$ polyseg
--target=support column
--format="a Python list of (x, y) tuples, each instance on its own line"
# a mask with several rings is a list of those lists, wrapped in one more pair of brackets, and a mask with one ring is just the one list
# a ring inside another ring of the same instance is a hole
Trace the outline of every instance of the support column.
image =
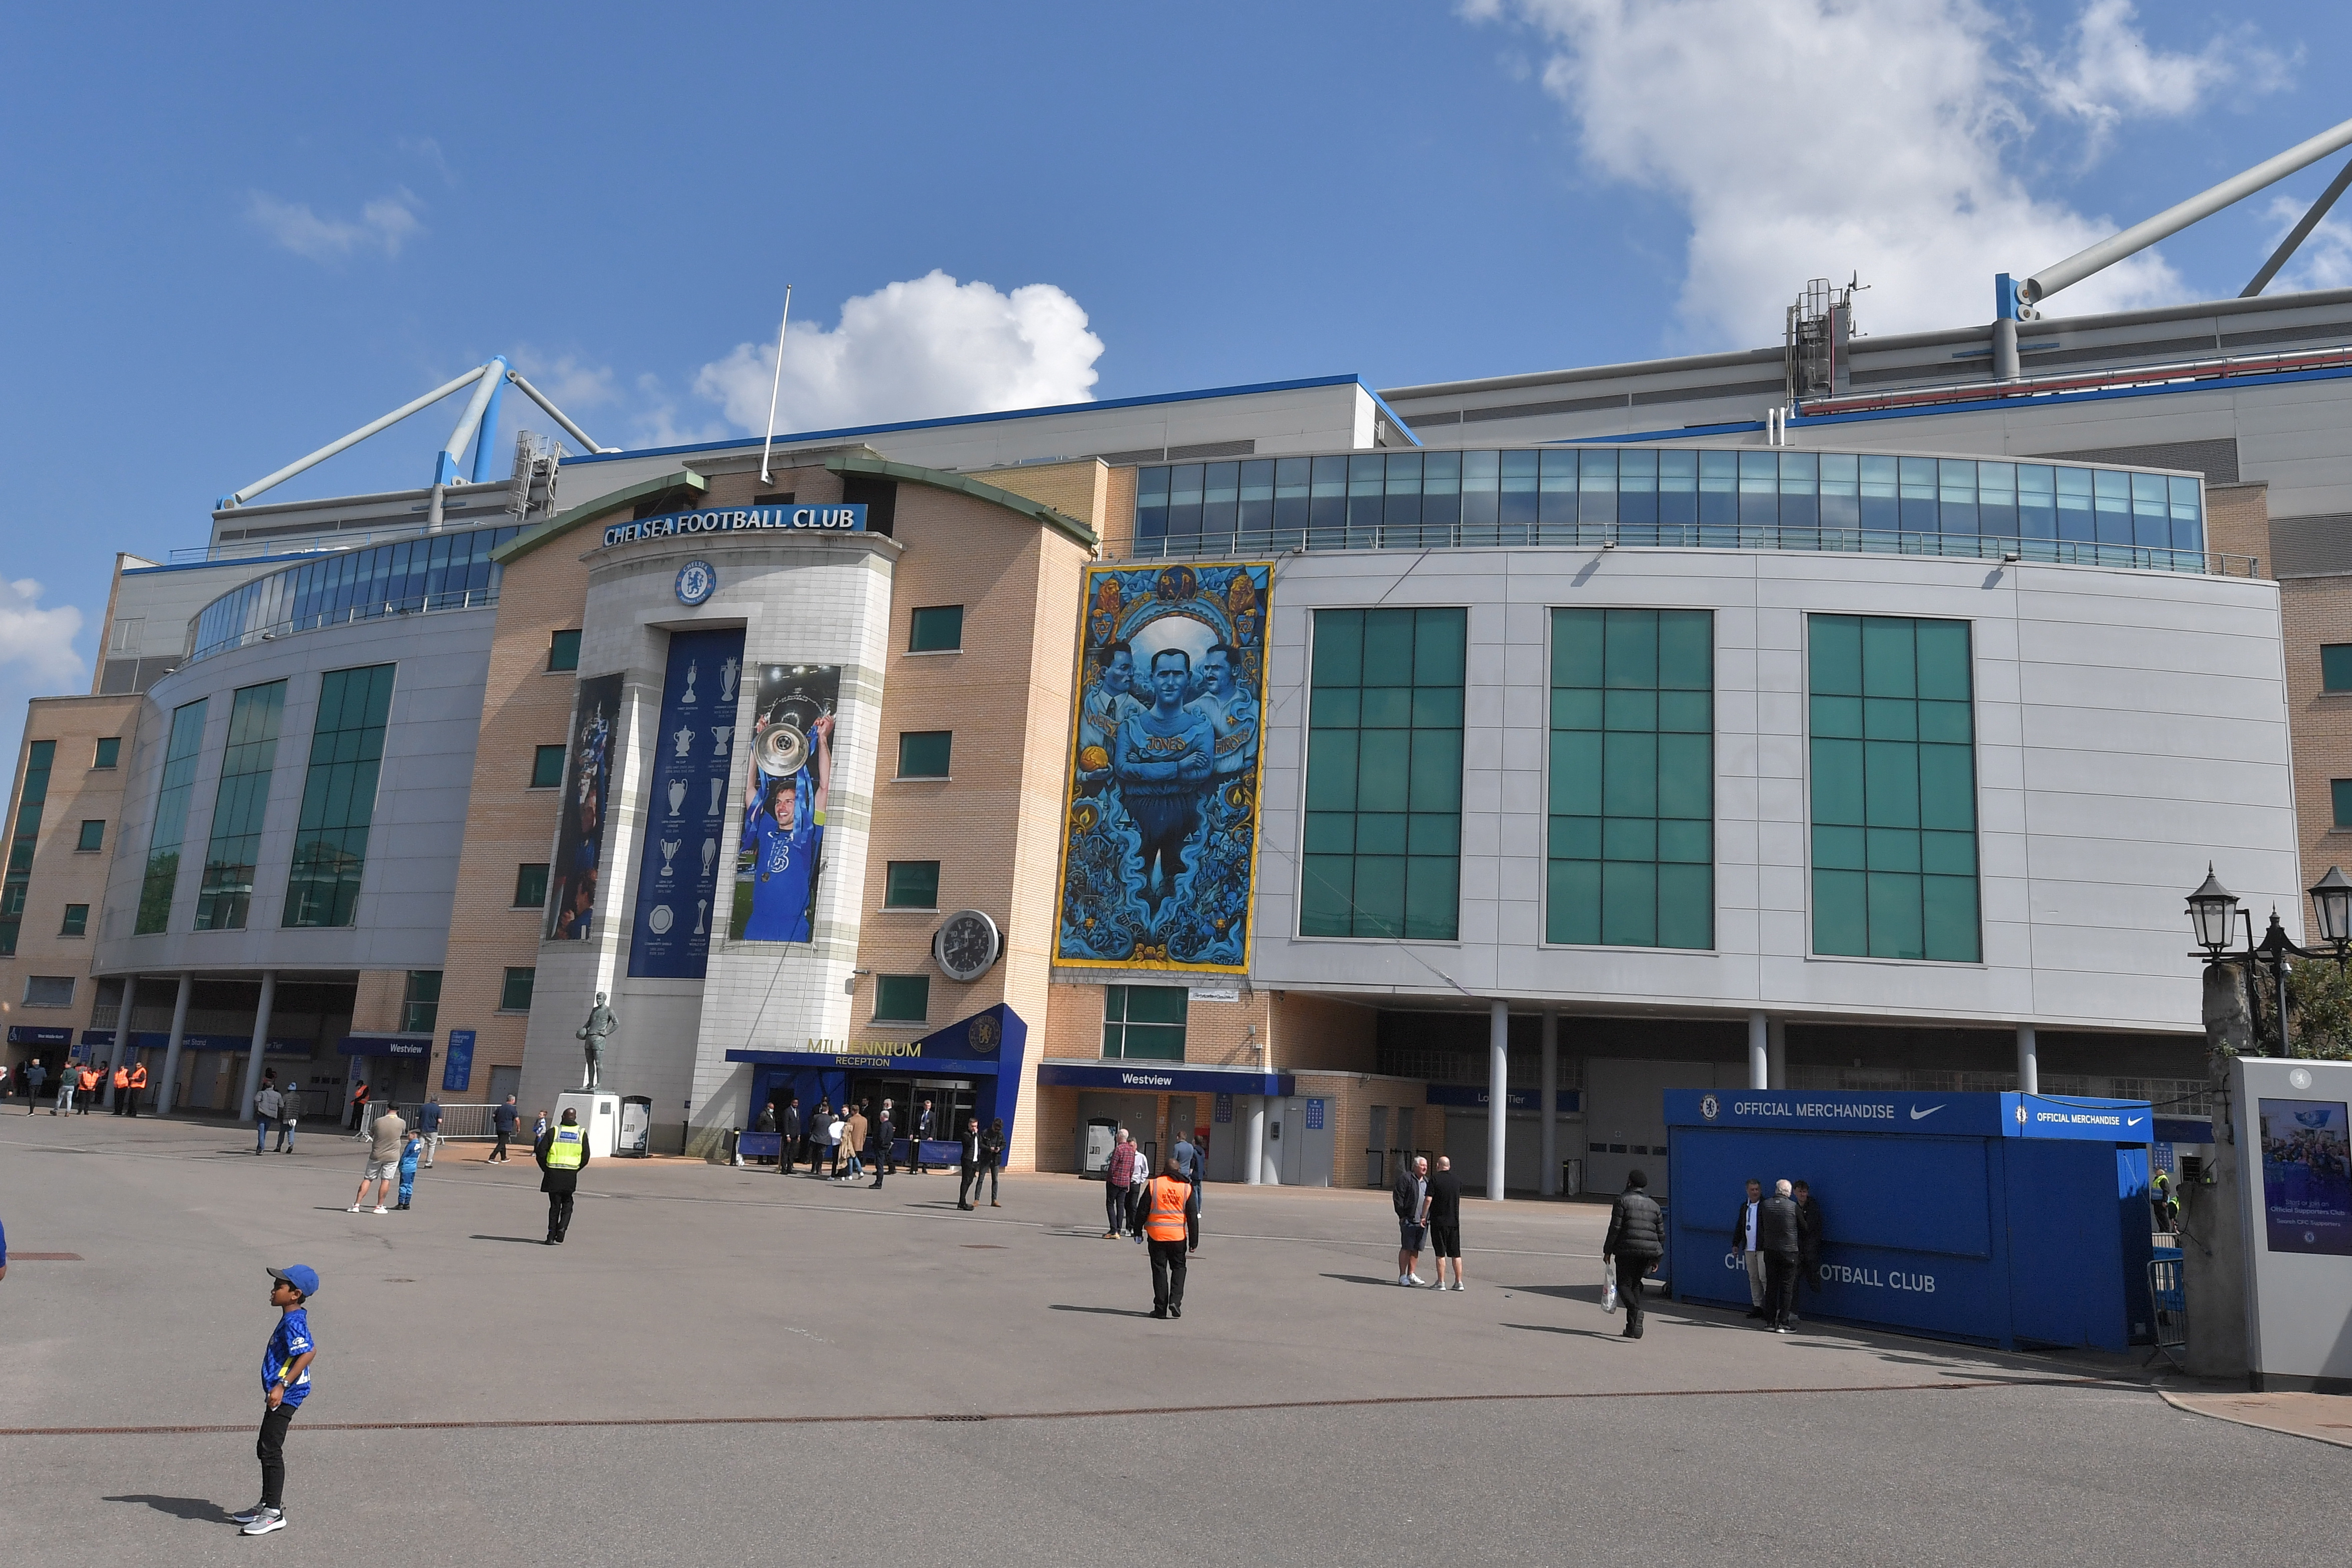
[(125, 976), (123, 995), (112, 1045), (109, 1051), (102, 1080), (103, 1108), (110, 1112), (116, 1108), (116, 1092), (113, 1083), (113, 1071), (123, 1061), (132, 1038), (132, 1025), (139, 976)]
[(1783, 1090), (1789, 1087), (1786, 1051), (1786, 1020), (1776, 1017), (1769, 1019), (1767, 1029), (1768, 1089)]
[(1508, 1082), (1507, 1061), (1508, 1029), (1508, 1003), (1498, 999), (1490, 1003), (1490, 1052), (1487, 1143), (1487, 1198), (1499, 1202), (1505, 1198)]
[(182, 1054), (184, 1031), (192, 995), (193, 977), (191, 972), (183, 972), (179, 978), (162, 1080), (161, 1100), (156, 1112), (160, 1114), (169, 1113), (175, 1103), (175, 1088)]
[(2038, 1051), (2035, 1025), (2020, 1022), (2016, 1027), (2018, 1076), (2020, 1091), (2026, 1093), (2038, 1093)]
[(1265, 1107), (1264, 1095), (1246, 1096), (1247, 1104), (1244, 1113), (1246, 1118), (1244, 1185), (1262, 1185), (1265, 1146)]
[(268, 1035), (274, 1008), (277, 971), (263, 972), (255, 1025), (237, 1112), (237, 1120), (244, 1124), (252, 1124), (254, 1118), (254, 1100), (258, 1089), (266, 1055)]
[(1558, 1143), (1558, 1015), (1556, 1008), (1545, 1008), (1542, 1018), (1539, 1099), (1539, 1192), (1546, 1197), (1558, 1197), (1559, 1186)]
[(1757, 1009), (1748, 1014), (1748, 1088), (1761, 1092), (1769, 1088), (1769, 1015)]

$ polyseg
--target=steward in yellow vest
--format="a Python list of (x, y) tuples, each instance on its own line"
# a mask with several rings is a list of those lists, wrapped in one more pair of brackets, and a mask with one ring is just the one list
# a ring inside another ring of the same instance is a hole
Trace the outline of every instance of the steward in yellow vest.
[(563, 1242), (572, 1213), (578, 1174), (590, 1160), (586, 1128), (578, 1123), (575, 1111), (567, 1107), (559, 1119), (535, 1144), (535, 1157), (543, 1173), (541, 1187), (549, 1201), (548, 1233), (543, 1243), (550, 1246)]

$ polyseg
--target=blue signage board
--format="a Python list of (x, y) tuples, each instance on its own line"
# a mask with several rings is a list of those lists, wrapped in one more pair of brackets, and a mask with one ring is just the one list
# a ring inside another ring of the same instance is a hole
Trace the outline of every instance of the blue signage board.
[(2152, 1122), (2152, 1137), (2156, 1141), (2176, 1145), (2211, 1145), (2214, 1141), (2210, 1120), (2206, 1118), (2168, 1117), (2158, 1115)]
[(1296, 1092), (1292, 1075), (1122, 1061), (1086, 1062), (1050, 1061), (1039, 1064), (1039, 1085), (1154, 1093), (1175, 1092), (1234, 1093), (1286, 1096)]
[[(214, 1051), (242, 1053), (250, 1051), (251, 1036), (230, 1036), (185, 1032), (181, 1039), (184, 1051)], [(316, 1052), (314, 1040), (272, 1038), (268, 1042), (265, 1057), (310, 1059)], [(170, 1037), (165, 1030), (143, 1030), (134, 1033), (130, 1047), (134, 1051), (167, 1050)], [(116, 1042), (116, 1030), (84, 1030), (81, 1039), (83, 1047), (92, 1049), (111, 1048)]]
[(1309, 1097), (1306, 1103), (1306, 1125), (1308, 1130), (1323, 1130), (1325, 1124), (1325, 1112), (1326, 1101), (1318, 1097)]
[(704, 509), (662, 515), (611, 525), (604, 530), (604, 542), (606, 548), (635, 541), (721, 534), (772, 531), (836, 533), (866, 531), (867, 508), (862, 504), (782, 505)]
[[(839, 1108), (847, 1105), (860, 1084), (896, 1077), (970, 1078), (973, 1092), (972, 1113), (984, 1127), (1001, 1118), (1009, 1135), (1013, 1124), (1027, 1031), (1025, 1020), (1009, 1006), (1000, 1002), (913, 1040), (807, 1040), (803, 1050), (730, 1049), (724, 1053), (727, 1062), (750, 1064), (753, 1070), (749, 1120), (756, 1119), (758, 1105), (782, 1103), (786, 1092), (798, 1094), (804, 1116), (824, 1102)], [(869, 1089), (862, 1092), (877, 1099), (882, 1092)]]
[(1213, 1120), (1217, 1124), (1229, 1124), (1233, 1122), (1234, 1096), (1229, 1092), (1217, 1092), (1213, 1098)]
[(641, 828), (643, 844), (636, 883), (628, 975), (635, 977), (701, 979), (706, 975), (710, 932), (719, 916), (715, 896), (721, 862), (732, 861), (724, 847), (726, 798), (734, 766), (733, 747), (742, 674), (744, 631), (732, 628), (671, 633), (660, 714), (654, 738), (654, 767)]
[(7, 1030), (7, 1043), (49, 1045), (72, 1043), (73, 1032), (69, 1026), (56, 1027), (41, 1026), (9, 1026)]
[(455, 1093), (465, 1092), (469, 1088), (472, 1061), (478, 1032), (472, 1030), (451, 1030), (448, 1034), (447, 1047), (442, 1086), (443, 1092)]
[(421, 1059), (430, 1056), (433, 1045), (429, 1040), (397, 1036), (355, 1036), (345, 1037), (338, 1043), (337, 1053), (347, 1057), (383, 1057), (404, 1059)]
[[(1484, 1109), (1490, 1103), (1490, 1091), (1483, 1085), (1432, 1083), (1425, 1088), (1425, 1103), (1430, 1105)], [(1514, 1089), (1507, 1091), (1507, 1112), (1533, 1114), (1538, 1110), (1540, 1098), (1538, 1091)], [(1560, 1113), (1576, 1113), (1580, 1107), (1580, 1091), (1560, 1090), (1555, 1092), (1556, 1109)]]

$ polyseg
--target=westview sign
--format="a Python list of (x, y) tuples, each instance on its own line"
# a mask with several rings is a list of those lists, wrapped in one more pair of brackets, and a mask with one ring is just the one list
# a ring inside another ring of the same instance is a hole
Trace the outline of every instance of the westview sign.
[(867, 509), (864, 504), (775, 506), (708, 509), (656, 516), (608, 526), (603, 537), (605, 548), (643, 540), (743, 532), (777, 531), (835, 532), (865, 531)]

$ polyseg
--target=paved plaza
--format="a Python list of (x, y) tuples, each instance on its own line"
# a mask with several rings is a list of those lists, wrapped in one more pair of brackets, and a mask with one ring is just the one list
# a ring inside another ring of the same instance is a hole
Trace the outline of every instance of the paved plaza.
[[(1182, 1321), (1152, 1322), (1143, 1249), (1102, 1239), (1100, 1187), (1064, 1176), (1013, 1176), (1002, 1208), (958, 1213), (952, 1176), (893, 1176), (880, 1192), (680, 1161), (594, 1163), (566, 1245), (548, 1249), (535, 1166), (482, 1165), (478, 1145), (421, 1175), (412, 1213), (349, 1215), (361, 1145), (307, 1127), (296, 1155), (251, 1156), (249, 1132), (194, 1123), (0, 1117), (0, 1207), (15, 1260), (0, 1291), (12, 1352), (0, 1367), (0, 1521), (27, 1563), (967, 1563), (1487, 1562), (1531, 1564), (1746, 1556), (1811, 1563), (2302, 1562), (2352, 1526), (2345, 1448), (2172, 1407), (2125, 1360), (2009, 1356), (1814, 1324), (1780, 1340), (1724, 1312), (1662, 1306), (1637, 1344), (1598, 1305), (1600, 1206), (1477, 1203), (1465, 1214), (1466, 1292), (1403, 1291), (1393, 1285), (1394, 1229), (1385, 1194), (1212, 1187)], [(289, 1441), (288, 1531), (248, 1542), (223, 1519), (252, 1500), (268, 1263), (318, 1268), (316, 1387)]]

